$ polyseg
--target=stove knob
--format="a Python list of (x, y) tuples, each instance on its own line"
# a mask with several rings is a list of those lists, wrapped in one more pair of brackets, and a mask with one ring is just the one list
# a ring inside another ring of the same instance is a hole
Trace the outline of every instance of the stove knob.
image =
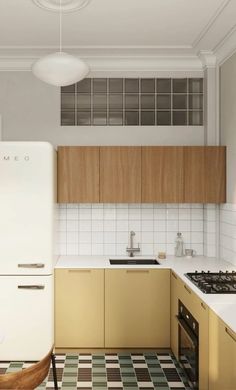
[(205, 291), (206, 293), (210, 293), (211, 291), (211, 285), (207, 284), (205, 287)]

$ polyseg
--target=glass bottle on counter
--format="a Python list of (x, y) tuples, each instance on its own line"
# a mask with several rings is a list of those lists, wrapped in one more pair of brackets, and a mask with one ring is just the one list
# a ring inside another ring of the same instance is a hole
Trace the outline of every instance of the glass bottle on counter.
[(183, 246), (184, 246), (182, 235), (182, 233), (178, 232), (177, 235), (175, 242), (176, 246), (175, 244), (175, 255), (176, 257), (180, 257), (184, 256), (184, 250)]

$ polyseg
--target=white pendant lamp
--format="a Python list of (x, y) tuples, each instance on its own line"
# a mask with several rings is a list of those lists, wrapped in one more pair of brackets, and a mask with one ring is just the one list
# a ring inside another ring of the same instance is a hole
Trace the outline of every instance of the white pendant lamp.
[(66, 53), (62, 51), (62, 4), (60, 0), (60, 6), (59, 10), (60, 16), (60, 51), (53, 53), (41, 58), (35, 62), (32, 66), (32, 71), (35, 76), (41, 80), (49, 84), (56, 86), (65, 86), (73, 84), (85, 78), (89, 71), (89, 68), (87, 64), (79, 58)]

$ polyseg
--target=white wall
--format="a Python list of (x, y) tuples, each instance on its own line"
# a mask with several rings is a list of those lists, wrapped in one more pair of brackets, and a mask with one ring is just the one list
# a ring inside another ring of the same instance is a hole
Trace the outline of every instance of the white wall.
[(236, 197), (236, 119), (236, 54), (235, 54), (230, 58), (221, 66), (220, 73), (220, 86), (221, 90), (220, 99), (221, 127), (221, 144), (227, 146), (227, 203), (221, 206), (220, 213), (220, 254), (223, 259), (230, 261), (236, 265), (236, 215), (235, 211)]
[(2, 115), (2, 136), (3, 140), (21, 140), (48, 141), (55, 145), (150, 145), (154, 144), (158, 145), (204, 145), (204, 126), (185, 126), (181, 127), (155, 126), (117, 126), (113, 127), (105, 126), (87, 127), (60, 126), (60, 89), (46, 84), (38, 80), (29, 72), (10, 71), (8, 72), (0, 72), (0, 112)]

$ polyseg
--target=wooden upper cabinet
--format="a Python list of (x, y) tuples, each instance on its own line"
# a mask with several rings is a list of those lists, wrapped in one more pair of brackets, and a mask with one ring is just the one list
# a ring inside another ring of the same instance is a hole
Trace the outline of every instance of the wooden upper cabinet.
[(184, 202), (189, 203), (204, 203), (205, 197), (205, 157), (204, 159), (205, 151), (205, 147), (185, 147), (184, 150)]
[(209, 146), (205, 148), (205, 162), (206, 166), (205, 173), (205, 185), (206, 203), (222, 203), (226, 202), (226, 147), (213, 147)]
[(100, 147), (100, 203), (132, 203), (141, 203), (141, 147)]
[(184, 202), (191, 203), (222, 203), (226, 201), (226, 148), (219, 146), (210, 146), (204, 147), (199, 146), (195, 147), (184, 147)]
[(170, 147), (142, 147), (142, 202), (173, 203), (178, 203), (183, 201), (183, 147)]
[(67, 147), (58, 147), (58, 202), (61, 203), (95, 203), (99, 202), (99, 147), (84, 147), (71, 146)]

